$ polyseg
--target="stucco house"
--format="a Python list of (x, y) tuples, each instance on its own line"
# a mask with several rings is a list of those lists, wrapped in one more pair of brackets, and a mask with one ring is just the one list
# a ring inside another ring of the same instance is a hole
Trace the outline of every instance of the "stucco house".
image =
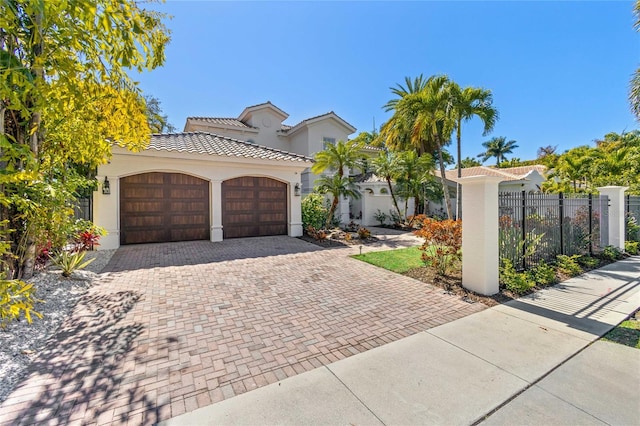
[[(289, 115), (269, 102), (248, 107), (236, 118), (204, 117), (188, 117), (183, 133), (152, 135), (150, 144), (145, 150), (135, 153), (115, 146), (110, 163), (98, 167), (97, 178), (101, 185), (93, 197), (93, 222), (109, 232), (101, 241), (100, 249), (111, 249), (127, 244), (196, 240), (220, 241), (229, 238), (274, 235), (302, 236), (301, 197), (312, 191), (317, 176), (310, 172), (313, 154), (324, 149), (326, 144), (347, 139), (356, 129), (333, 112), (306, 119), (294, 125), (283, 124)], [(349, 217), (348, 201), (341, 204), (341, 214)]]

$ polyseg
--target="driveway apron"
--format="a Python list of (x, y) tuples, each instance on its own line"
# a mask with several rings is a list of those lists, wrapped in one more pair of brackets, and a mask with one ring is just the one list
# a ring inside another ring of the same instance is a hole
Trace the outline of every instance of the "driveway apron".
[(290, 237), (262, 237), (213, 243), (207, 241), (126, 246), (118, 250), (96, 284), (85, 295), (42, 354), (32, 363), (29, 375), (0, 407), (1, 424), (127, 424), (152, 424), (328, 364), (482, 310), (483, 304), (469, 304), (434, 287), (375, 267), (348, 257), (355, 248), (324, 249)]

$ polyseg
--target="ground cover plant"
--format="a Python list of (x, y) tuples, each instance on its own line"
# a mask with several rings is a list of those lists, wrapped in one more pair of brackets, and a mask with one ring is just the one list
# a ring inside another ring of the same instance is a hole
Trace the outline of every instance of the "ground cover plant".
[(635, 348), (640, 349), (640, 311), (636, 311), (628, 320), (624, 321), (604, 336), (602, 340), (610, 341)]

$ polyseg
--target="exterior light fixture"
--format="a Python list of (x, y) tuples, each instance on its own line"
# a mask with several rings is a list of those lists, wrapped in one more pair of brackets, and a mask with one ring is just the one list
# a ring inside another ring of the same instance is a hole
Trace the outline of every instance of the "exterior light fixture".
[(109, 195), (110, 193), (110, 183), (106, 175), (102, 186), (102, 193), (105, 195)]
[(301, 194), (301, 187), (299, 183), (296, 183), (294, 187), (294, 195), (296, 196), (300, 196)]

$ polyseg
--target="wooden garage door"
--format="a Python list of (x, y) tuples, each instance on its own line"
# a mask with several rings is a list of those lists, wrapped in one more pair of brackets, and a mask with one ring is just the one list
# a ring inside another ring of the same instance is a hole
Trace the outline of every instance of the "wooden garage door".
[(287, 184), (266, 177), (241, 177), (222, 182), (222, 211), (223, 239), (231, 238), (276, 235), (287, 235)]
[(131, 244), (196, 240), (209, 240), (209, 182), (189, 175), (174, 173), (163, 173), (153, 172), (125, 177), (120, 180), (120, 215), (121, 231), (120, 240), (121, 244)]

